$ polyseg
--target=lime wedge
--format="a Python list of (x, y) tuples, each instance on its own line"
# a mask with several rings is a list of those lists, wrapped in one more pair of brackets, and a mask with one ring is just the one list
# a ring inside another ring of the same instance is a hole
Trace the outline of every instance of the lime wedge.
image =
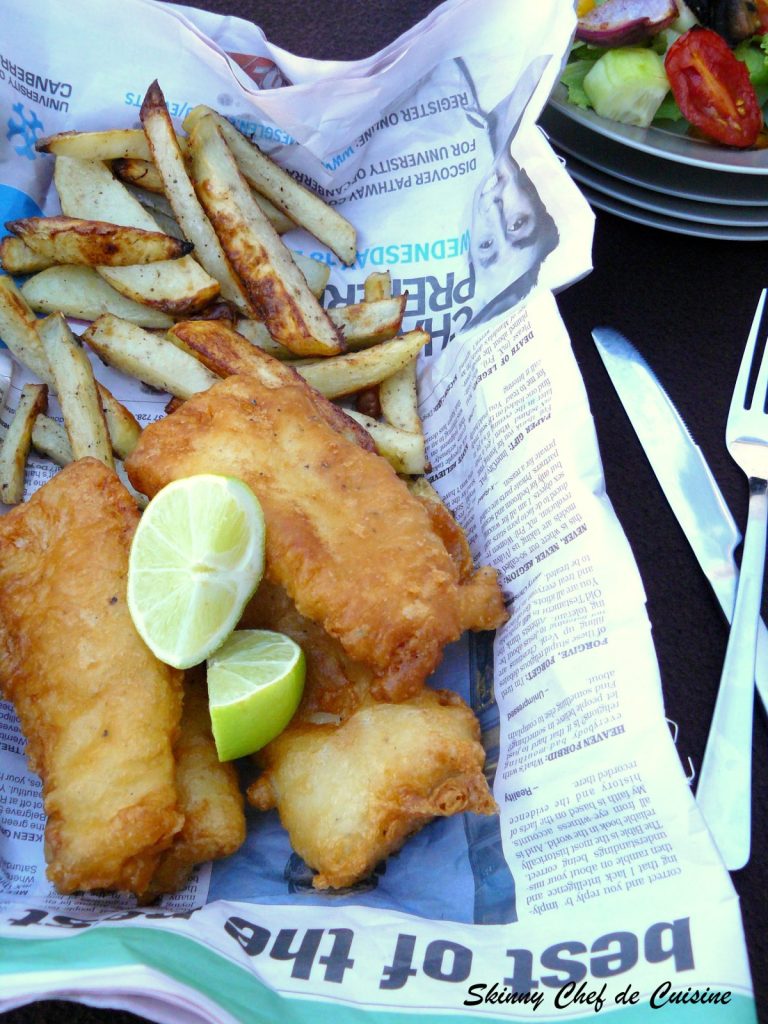
[(197, 475), (172, 482), (160, 491), (148, 505), (141, 518), (132, 543), (129, 561), (127, 600), (136, 629), (158, 659), (181, 670), (203, 661), (231, 634), (264, 572), (264, 521), (260, 504), (251, 490), (239, 479), (215, 475)]
[(251, 754), (260, 749), (282, 732), (296, 711), (303, 692), (305, 676), (305, 659), (302, 649), (289, 637), (267, 630), (240, 630), (234, 632), (208, 660), (207, 677), (212, 729), (219, 759), (225, 761)]

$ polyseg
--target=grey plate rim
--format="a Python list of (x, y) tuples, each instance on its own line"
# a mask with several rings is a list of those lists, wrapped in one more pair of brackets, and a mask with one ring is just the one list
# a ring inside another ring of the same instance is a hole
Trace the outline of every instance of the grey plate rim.
[(586, 128), (615, 141), (654, 156), (659, 156), (672, 161), (715, 171), (757, 175), (768, 175), (768, 150), (731, 150), (682, 135), (683, 128), (677, 131), (655, 127), (643, 128), (611, 121), (601, 117), (591, 110), (585, 110), (567, 102), (565, 87), (558, 83), (549, 98), (549, 104), (565, 116)]

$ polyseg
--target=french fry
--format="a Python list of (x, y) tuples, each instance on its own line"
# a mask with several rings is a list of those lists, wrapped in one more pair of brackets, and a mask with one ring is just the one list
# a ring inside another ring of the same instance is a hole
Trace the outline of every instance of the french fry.
[(0, 266), (10, 275), (22, 275), (35, 273), (51, 265), (51, 261), (30, 249), (21, 239), (9, 234), (0, 241)]
[(426, 473), (427, 467), (423, 435), (404, 431), (385, 423), (381, 423), (355, 410), (346, 410), (347, 415), (363, 426), (373, 440), (379, 454), (386, 458), (399, 474), (420, 475)]
[(367, 304), (379, 300), (391, 298), (391, 275), (389, 271), (383, 272), (373, 272), (365, 279), (364, 286), (364, 299)]
[(283, 361), (289, 361), (295, 359), (294, 353), (273, 339), (264, 323), (258, 320), (242, 319), (236, 322), (235, 329), (246, 338), (252, 344), (257, 346), (267, 352), (272, 356)]
[[(131, 299), (175, 316), (181, 316), (203, 307), (219, 293), (219, 284), (189, 255), (180, 259), (127, 267), (97, 267), (99, 274), (117, 290)], [(56, 158), (54, 177), (64, 215), (107, 221), (150, 231), (157, 231), (156, 221), (112, 174), (104, 163), (94, 160), (79, 160), (65, 155)]]
[(193, 179), (198, 196), (215, 229), (229, 262), (239, 277), (254, 313), (263, 319), (273, 337), (299, 355), (331, 354), (342, 350), (341, 337), (311, 291), (288, 251), (255, 202), (216, 123), (209, 117), (202, 117), (194, 125), (189, 143)]
[[(112, 169), (115, 174), (124, 184), (139, 188), (159, 197), (165, 197), (165, 184), (155, 164), (150, 161), (128, 158), (113, 161)], [(297, 228), (296, 224), (264, 196), (252, 189), (253, 197), (278, 233), (283, 234)]]
[(151, 231), (98, 221), (61, 216), (57, 217), (31, 217), (7, 222), (6, 227), (25, 242), (31, 249), (55, 264), (67, 264), (93, 266), (129, 266), (164, 260), (175, 260), (191, 252), (194, 247), (191, 242), (182, 242), (159, 231)]
[(112, 172), (125, 184), (130, 184), (141, 188), (153, 193), (164, 194), (164, 182), (154, 163), (150, 160), (126, 157), (112, 161)]
[[(55, 383), (37, 329), (37, 318), (10, 277), (0, 277), (0, 335), (15, 358), (51, 389), (55, 389)], [(139, 439), (141, 428), (130, 412), (102, 385), (98, 384), (99, 391), (114, 453), (125, 459), (132, 451)]]
[(38, 331), (55, 383), (56, 391), (74, 459), (90, 456), (98, 459), (111, 468), (115, 467), (105, 418), (91, 364), (81, 344), (71, 331), (61, 313), (54, 313), (39, 323)]
[(394, 374), (380, 383), (379, 393), (382, 415), (387, 422), (401, 430), (422, 433), (422, 424), (418, 411), (418, 400), (416, 378), (416, 359), (413, 359)]
[(355, 393), (380, 383), (412, 361), (429, 339), (429, 335), (422, 330), (414, 330), (400, 337), (368, 349), (297, 366), (298, 372), (314, 387), (328, 398), (336, 398)]
[(33, 310), (39, 313), (63, 312), (68, 317), (92, 321), (102, 314), (109, 312), (146, 328), (168, 328), (174, 320), (165, 313), (133, 301), (114, 289), (93, 268), (61, 265), (50, 267), (29, 278), (22, 287), (22, 294)]
[(196, 256), (208, 273), (220, 282), (222, 296), (245, 312), (251, 312), (253, 307), (247, 293), (231, 269), (218, 238), (196, 195), (195, 190), (189, 178), (162, 92), (155, 80), (149, 87), (140, 110), (140, 116), (154, 163), (163, 183), (166, 196), (173, 210), (174, 215), (186, 237), (194, 243)]
[(328, 312), (332, 320), (342, 331), (347, 348), (352, 350), (371, 346), (394, 338), (400, 330), (407, 300), (408, 292), (395, 297), (385, 297), (377, 300), (332, 308)]
[[(32, 445), (39, 454), (49, 459), (57, 465), (62, 468), (72, 462), (74, 458), (65, 428), (55, 420), (43, 414), (39, 414), (36, 418), (32, 433)], [(147, 497), (136, 490), (129, 480), (122, 462), (118, 460), (115, 464), (115, 470), (121, 481), (134, 498), (141, 509), (145, 508), (148, 503)]]
[(99, 356), (104, 362), (152, 386), (184, 399), (211, 387), (219, 378), (195, 358), (165, 338), (150, 333), (137, 326), (106, 313), (97, 319), (85, 332), (83, 339)]
[(322, 296), (330, 275), (330, 269), (326, 264), (297, 252), (288, 250), (293, 261), (300, 271), (313, 295), (319, 300)]
[[(39, 152), (85, 160), (110, 161), (120, 159), (137, 159), (149, 161), (150, 155), (146, 137), (141, 129), (118, 129), (114, 130), (82, 132), (67, 131), (38, 140), (34, 148)], [(180, 136), (179, 143), (183, 147), (187, 141)]]
[(36, 418), (32, 429), (31, 442), (33, 446), (39, 454), (49, 459), (62, 468), (72, 462), (74, 458), (68, 436), (65, 428), (55, 420), (40, 412)]
[[(194, 357), (204, 366), (219, 378), (239, 374), (250, 374), (260, 370), (264, 362), (264, 351), (220, 320), (189, 320), (176, 323), (168, 332), (169, 340)], [(293, 374), (294, 370), (289, 370), (288, 374)]]
[(196, 125), (206, 116), (212, 117), (230, 148), (245, 179), (259, 192), (270, 200), (292, 220), (330, 248), (345, 263), (351, 266), (356, 256), (356, 230), (348, 221), (316, 195), (301, 185), (289, 174), (276, 164), (223, 117), (208, 107), (198, 105), (189, 114), (182, 125), (191, 136)]
[[(396, 297), (332, 308), (327, 311), (331, 319), (343, 333), (346, 348), (351, 351), (370, 347), (395, 337), (400, 329), (407, 297), (406, 293)], [(263, 323), (255, 320), (239, 320), (236, 329), (251, 341), (267, 351), (276, 358), (290, 360), (295, 358), (294, 353), (274, 340)]]
[(45, 384), (28, 384), (23, 385), (19, 402), (0, 450), (0, 501), (6, 504), (18, 504), (23, 500), (25, 469), (35, 418), (47, 408), (47, 388)]

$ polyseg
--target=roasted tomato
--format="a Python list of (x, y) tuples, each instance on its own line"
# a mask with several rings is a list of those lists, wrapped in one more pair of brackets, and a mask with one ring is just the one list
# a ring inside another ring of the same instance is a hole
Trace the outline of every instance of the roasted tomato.
[(679, 38), (670, 48), (665, 59), (665, 68), (673, 94), (685, 118), (707, 137), (727, 145), (743, 148), (752, 146), (756, 143), (763, 124), (762, 112), (745, 65), (735, 57), (722, 37), (710, 29), (694, 27)]

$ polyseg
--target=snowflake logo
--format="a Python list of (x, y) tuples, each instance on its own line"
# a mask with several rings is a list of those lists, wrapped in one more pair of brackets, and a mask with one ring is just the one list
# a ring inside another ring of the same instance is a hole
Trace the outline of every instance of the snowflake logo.
[(42, 131), (44, 126), (34, 111), (25, 116), (25, 109), (22, 103), (13, 104), (12, 110), (18, 117), (18, 121), (12, 118), (7, 121), (8, 130), (6, 138), (11, 139), (18, 135), (22, 144), (15, 146), (15, 152), (32, 160), (36, 159), (37, 154), (34, 148), (34, 144)]

